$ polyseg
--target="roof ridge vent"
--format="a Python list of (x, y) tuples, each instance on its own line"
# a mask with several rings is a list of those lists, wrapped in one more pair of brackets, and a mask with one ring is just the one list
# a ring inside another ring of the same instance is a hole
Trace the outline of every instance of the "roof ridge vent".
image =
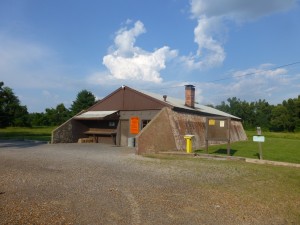
[(166, 103), (167, 100), (167, 95), (163, 95), (163, 98)]

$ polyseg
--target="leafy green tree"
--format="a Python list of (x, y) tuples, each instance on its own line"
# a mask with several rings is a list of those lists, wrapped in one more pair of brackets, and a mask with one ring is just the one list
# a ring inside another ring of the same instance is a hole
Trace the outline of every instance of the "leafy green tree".
[(241, 101), (241, 100), (235, 97), (231, 98), (228, 98), (226, 104), (223, 100), (221, 103), (222, 104), (215, 107), (220, 110), (228, 113), (238, 117), (242, 119), (245, 127), (248, 128), (253, 126), (254, 120), (254, 105), (253, 103), (249, 104), (249, 103), (245, 101)]
[(46, 126), (54, 126), (62, 124), (70, 118), (70, 111), (65, 107), (63, 103), (56, 105), (56, 108), (47, 108), (46, 107), (43, 121), (44, 121)]
[(298, 96), (298, 98), (291, 99), (291, 98), (287, 100), (284, 100), (282, 104), (286, 108), (288, 112), (288, 116), (287, 129), (288, 131), (293, 132), (296, 130), (298, 130), (300, 127), (299, 128), (300, 119), (299, 115), (300, 107), (299, 98), (300, 96)]
[(241, 100), (235, 97), (227, 99), (227, 102), (222, 101), (221, 104), (215, 107), (220, 110), (231, 114), (241, 118), (243, 122), (245, 129), (254, 128), (258, 126), (275, 131), (286, 131), (293, 132), (296, 130), (300, 130), (300, 94), (297, 98), (285, 100), (280, 104), (276, 106), (271, 105), (266, 101), (261, 99), (258, 101), (249, 103)]
[(258, 126), (264, 128), (269, 129), (270, 127), (271, 116), (273, 107), (269, 103), (264, 100), (259, 99), (259, 101), (254, 103), (255, 117), (254, 123), (253, 125), (257, 127)]
[(4, 83), (0, 81), (0, 127), (13, 126), (28, 126), (29, 124), (27, 107), (25, 106), (20, 105), (20, 102), (18, 98), (14, 93), (12, 89), (8, 87), (4, 87)]
[(64, 105), (64, 104), (60, 103), (62, 104), (57, 105), (56, 108), (56, 121), (58, 124), (59, 125), (63, 123), (69, 119), (70, 117), (70, 113), (69, 109), (67, 109)]
[(287, 108), (280, 104), (280, 105), (275, 106), (272, 111), (271, 118), (271, 128), (269, 128), (273, 131), (284, 131), (288, 129), (288, 127), (289, 117)]
[(297, 96), (299, 97), (294, 99), (296, 107), (296, 109), (295, 114), (297, 119), (296, 120), (296, 126), (295, 130), (298, 131), (300, 131), (300, 95)]
[(230, 113), (231, 112), (230, 107), (228, 104), (223, 101), (222, 100), (221, 104), (216, 106), (215, 108), (224, 112)]
[(75, 101), (73, 101), (73, 103), (70, 108), (72, 116), (73, 116), (80, 112), (81, 111), (86, 109), (95, 104), (95, 96), (90, 92), (86, 90), (81, 90), (77, 95), (77, 97)]
[(12, 122), (12, 126), (19, 127), (31, 127), (30, 121), (29, 119), (29, 115), (26, 106), (18, 106), (15, 108), (14, 117), (14, 118)]
[(29, 116), (31, 126), (35, 126), (33, 127), (40, 126), (49, 126), (49, 122), (46, 117), (44, 112), (40, 113), (30, 113)]

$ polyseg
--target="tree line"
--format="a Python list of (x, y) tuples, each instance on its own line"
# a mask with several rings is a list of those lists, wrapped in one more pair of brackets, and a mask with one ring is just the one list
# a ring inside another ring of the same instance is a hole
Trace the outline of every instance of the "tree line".
[(266, 100), (259, 100), (254, 102), (250, 102), (242, 101), (235, 97), (227, 99), (227, 102), (222, 101), (221, 104), (214, 107), (220, 110), (231, 114), (236, 116), (242, 119), (245, 129), (252, 129), (256, 127), (261, 127), (267, 130), (278, 132), (281, 131), (286, 131), (291, 132), (300, 131), (300, 96), (299, 94), (297, 98), (285, 100), (280, 104), (274, 105), (269, 104)]
[[(243, 101), (235, 97), (226, 99), (228, 101), (222, 101), (221, 104), (214, 106), (210, 105), (210, 106), (241, 118), (245, 129), (253, 129), (258, 126), (271, 131), (287, 131), (289, 132), (300, 131), (300, 95), (296, 98), (285, 100), (280, 104), (274, 105), (269, 104), (266, 100), (260, 100), (253, 102), (249, 102)], [(26, 106), (21, 105), (20, 101), (11, 88), (5, 87), (3, 82), (0, 82), (0, 127), (15, 126), (24, 126), (28, 127), (35, 126), (56, 126), (61, 124), (73, 116), (95, 104), (96, 103), (95, 96), (90, 92), (86, 90), (83, 90), (78, 93), (76, 99), (72, 104), (70, 108), (66, 108), (63, 103), (59, 104), (54, 108), (46, 108), (44, 112), (40, 113), (28, 113)]]
[(7, 126), (18, 127), (25, 127), (48, 126), (55, 126), (59, 125), (63, 123), (73, 116), (77, 114), (81, 111), (88, 108), (96, 103), (96, 99), (94, 95), (89, 91), (85, 90), (80, 91), (77, 95), (76, 100), (72, 104), (70, 108), (65, 107), (63, 103), (58, 104), (55, 108), (46, 108), (44, 112), (38, 113), (28, 113), (27, 107), (22, 105), (21, 104), (17, 96), (16, 96), (11, 88), (4, 86), (4, 82), (0, 82), (0, 128), (9, 127)]

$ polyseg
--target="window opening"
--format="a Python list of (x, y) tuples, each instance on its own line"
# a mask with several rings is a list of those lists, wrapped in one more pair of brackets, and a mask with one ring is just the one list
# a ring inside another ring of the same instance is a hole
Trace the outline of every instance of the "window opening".
[(141, 126), (142, 124), (142, 129), (152, 120), (142, 120)]

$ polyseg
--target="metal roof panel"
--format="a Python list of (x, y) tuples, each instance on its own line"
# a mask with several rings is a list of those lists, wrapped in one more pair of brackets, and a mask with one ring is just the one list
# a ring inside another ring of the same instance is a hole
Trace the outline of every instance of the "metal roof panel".
[(195, 108), (192, 108), (185, 105), (185, 100), (175, 98), (168, 96), (167, 97), (165, 102), (162, 94), (153, 93), (145, 91), (138, 90), (138, 91), (151, 97), (167, 103), (173, 106), (174, 107), (182, 109), (189, 110), (197, 112), (200, 112), (208, 114), (212, 114), (212, 115), (228, 117), (241, 120), (241, 118), (235, 116), (228, 113), (226, 113), (217, 109), (207, 106), (196, 103), (195, 104)]
[(83, 113), (79, 115), (74, 117), (76, 119), (100, 119), (113, 114), (117, 112), (116, 110), (112, 111), (88, 111)]

